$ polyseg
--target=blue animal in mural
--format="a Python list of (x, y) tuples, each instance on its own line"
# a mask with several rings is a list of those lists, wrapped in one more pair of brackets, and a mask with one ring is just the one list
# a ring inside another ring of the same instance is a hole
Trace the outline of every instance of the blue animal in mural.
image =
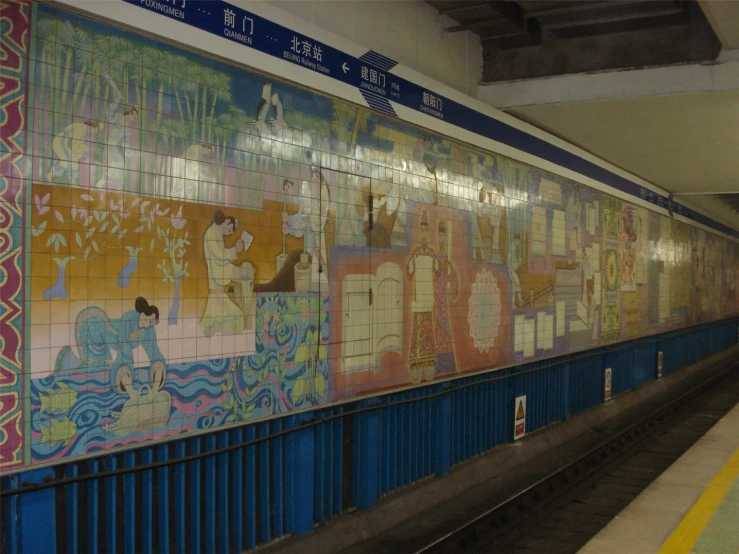
[(86, 371), (93, 371), (110, 368), (112, 384), (120, 393), (130, 395), (133, 381), (134, 351), (139, 347), (143, 348), (150, 362), (149, 375), (153, 390), (160, 390), (166, 376), (166, 361), (157, 344), (156, 326), (159, 322), (159, 309), (154, 305), (150, 305), (144, 297), (138, 297), (135, 302), (134, 309), (123, 314), (120, 319), (112, 319), (100, 308), (94, 306), (83, 309), (78, 315), (75, 323), (76, 355), (69, 346), (63, 348), (57, 358), (55, 373), (65, 370)]

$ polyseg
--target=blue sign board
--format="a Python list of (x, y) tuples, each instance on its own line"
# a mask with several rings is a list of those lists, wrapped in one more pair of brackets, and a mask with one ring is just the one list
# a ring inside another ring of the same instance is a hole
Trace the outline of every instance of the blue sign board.
[(358, 89), (370, 107), (386, 114), (397, 116), (390, 101), (431, 116), (476, 134), (504, 144), (573, 171), (665, 209), (735, 237), (739, 237), (739, 231), (717, 222), (586, 159), (496, 119), (395, 75), (391, 71), (398, 63), (371, 50), (357, 58), (305, 35), (221, 0), (122, 0), (129, 3), (162, 15), (335, 79)]

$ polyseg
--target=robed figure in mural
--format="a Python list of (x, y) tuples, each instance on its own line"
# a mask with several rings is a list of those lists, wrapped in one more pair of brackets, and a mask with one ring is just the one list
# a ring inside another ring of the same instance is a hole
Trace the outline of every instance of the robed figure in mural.
[(500, 231), (502, 211), (500, 204), (501, 193), (492, 182), (484, 182), (481, 186), (479, 194), (479, 202), (475, 203), (475, 212), (472, 216), (472, 226), (473, 234), (472, 241), (475, 259), (479, 261), (498, 263), (502, 262), (499, 245), (500, 241)]
[(447, 224), (442, 218), (438, 223), (437, 230), (439, 249), (437, 256), (437, 267), (433, 272), (434, 310), (434, 339), (436, 352), (435, 375), (442, 375), (452, 373), (456, 371), (455, 357), (453, 348), (449, 301), (457, 299), (459, 292), (459, 279), (457, 271), (449, 258)]
[(420, 228), (421, 244), (414, 249), (406, 265), (406, 278), (414, 282), (414, 296), (411, 309), (413, 314), (413, 328), (411, 338), (411, 347), (409, 357), (409, 367), (412, 380), (416, 383), (423, 378), (430, 379), (433, 375), (436, 359), (433, 322), (434, 298), (434, 290), (433, 273), (439, 270), (439, 261), (433, 249), (428, 245), (429, 231), (429, 220), (425, 210), (421, 218)]
[(242, 333), (245, 329), (254, 327), (254, 310), (252, 292), (255, 269), (248, 261), (239, 266), (233, 263), (251, 244), (252, 237), (244, 231), (233, 247), (226, 248), (224, 238), (233, 234), (239, 225), (238, 219), (226, 215), (220, 210), (215, 210), (211, 225), (205, 233), (204, 242), (204, 250), (208, 273), (209, 293), (205, 311), (200, 322), (207, 336), (211, 336), (219, 332), (225, 335)]
[[(330, 198), (330, 193), (328, 185), (319, 169), (312, 166), (311, 171), (311, 181), (303, 183), (298, 201), (299, 207), (298, 213), (290, 215), (283, 211), (283, 234), (287, 234), (297, 237), (304, 237), (304, 251), (310, 255), (312, 290), (328, 291), (328, 258), (326, 242), (325, 229), (329, 214)], [(292, 192), (293, 187), (292, 182), (287, 182), (284, 188), (285, 192)]]
[(67, 126), (55, 136), (52, 142), (52, 151), (54, 155), (55, 161), (51, 169), (46, 176), (48, 182), (59, 182), (63, 184), (77, 184), (79, 179), (79, 163), (84, 160), (89, 159), (89, 143), (99, 131), (103, 128), (103, 124), (97, 121), (85, 120), (86, 121), (71, 124)]
[(511, 247), (508, 253), (507, 263), (511, 285), (512, 301), (514, 307), (522, 307), (523, 302), (521, 278), (517, 272), (522, 268), (524, 261), (523, 245), (520, 233), (515, 233)]

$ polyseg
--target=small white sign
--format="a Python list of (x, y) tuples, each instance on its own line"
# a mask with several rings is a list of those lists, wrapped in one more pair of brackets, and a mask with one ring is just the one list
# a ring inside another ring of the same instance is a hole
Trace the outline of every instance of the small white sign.
[(661, 350), (659, 353), (658, 351), (657, 362), (657, 379), (661, 379), (663, 376), (663, 353)]
[(525, 420), (526, 418), (526, 395), (516, 397), (515, 401), (514, 422), (514, 434), (513, 441), (518, 440), (524, 436), (526, 432)]
[(604, 376), (604, 403), (610, 400), (612, 396), (612, 368), (606, 368)]

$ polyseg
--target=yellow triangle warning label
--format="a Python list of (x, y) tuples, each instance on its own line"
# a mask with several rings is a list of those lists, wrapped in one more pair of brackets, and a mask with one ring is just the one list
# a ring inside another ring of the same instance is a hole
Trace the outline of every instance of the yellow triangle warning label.
[(516, 420), (519, 420), (524, 419), (525, 415), (524, 411), (523, 402), (519, 402), (517, 411), (516, 416)]

